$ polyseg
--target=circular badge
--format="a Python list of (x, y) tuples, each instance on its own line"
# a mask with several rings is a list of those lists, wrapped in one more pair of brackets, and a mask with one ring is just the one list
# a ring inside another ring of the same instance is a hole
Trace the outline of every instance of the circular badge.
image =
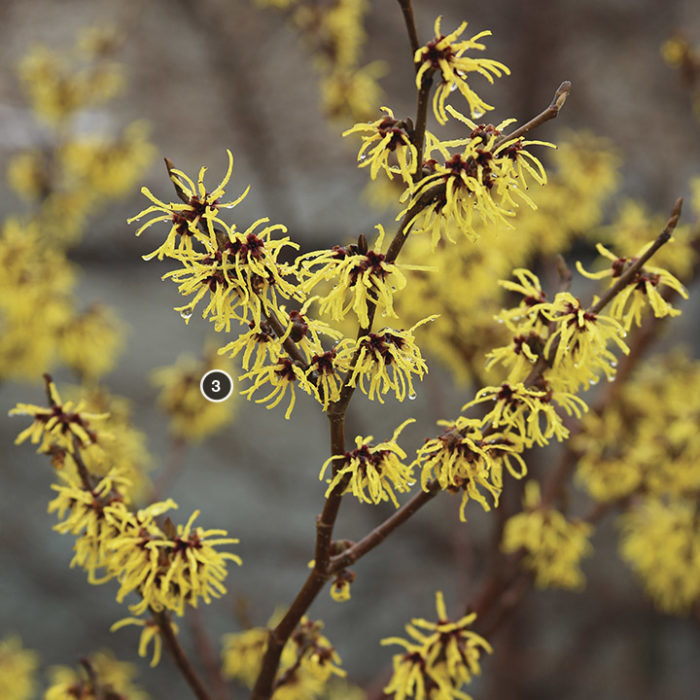
[(233, 389), (233, 380), (227, 372), (217, 369), (213, 369), (204, 374), (200, 382), (200, 390), (203, 396), (210, 402), (222, 402), (229, 398)]

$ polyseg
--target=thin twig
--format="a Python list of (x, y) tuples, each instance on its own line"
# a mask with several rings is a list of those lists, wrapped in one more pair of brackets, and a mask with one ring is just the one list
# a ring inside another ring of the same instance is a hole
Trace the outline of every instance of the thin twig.
[(229, 691), (221, 672), (221, 666), (218, 660), (215, 647), (202, 622), (199, 609), (191, 609), (188, 614), (188, 618), (196, 650), (201, 664), (206, 671), (210, 683), (214, 689), (214, 695), (221, 700), (226, 700), (229, 696)]
[(163, 611), (161, 612), (152, 612), (153, 618), (159, 628), (164, 644), (171, 654), (177, 666), (198, 700), (211, 700), (211, 697), (189, 659), (179, 643), (173, 630), (171, 621), (167, 613)]
[(413, 60), (416, 53), (420, 47), (415, 21), (411, 0), (398, 0), (399, 4), (401, 8), (406, 26), (412, 54), (411, 55)]
[(675, 203), (672, 210), (671, 215), (666, 224), (664, 229), (659, 235), (652, 245), (620, 276), (615, 284), (609, 288), (603, 296), (589, 310), (590, 313), (597, 314), (625, 287), (632, 282), (637, 273), (642, 267), (656, 252), (661, 247), (670, 240), (672, 233), (676, 226), (680, 216), (683, 202), (683, 198), (678, 198)]
[(559, 112), (564, 105), (571, 90), (572, 85), (570, 81), (563, 81), (557, 90), (549, 106), (539, 114), (509, 134), (501, 136), (495, 141), (494, 150), (499, 146), (507, 142), (520, 137), (548, 121), (557, 117)]
[(331, 558), (329, 573), (334, 574), (351, 565), (381, 543), (391, 533), (410, 518), (423, 506), (431, 500), (440, 491), (437, 482), (431, 482), (426, 490), (422, 490), (416, 494), (398, 510), (370, 532), (358, 542), (340, 554)]

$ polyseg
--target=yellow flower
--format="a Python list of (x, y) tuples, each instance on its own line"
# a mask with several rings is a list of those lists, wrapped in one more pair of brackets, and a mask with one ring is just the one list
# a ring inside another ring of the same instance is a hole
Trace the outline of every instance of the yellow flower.
[[(684, 299), (688, 299), (688, 292), (678, 279), (664, 269), (646, 264), (636, 273), (627, 286), (618, 293), (611, 303), (610, 314), (622, 323), (625, 330), (629, 330), (634, 322), (637, 326), (641, 325), (642, 312), (647, 305), (651, 306), (655, 317), (679, 316), (681, 312), (664, 299), (657, 288), (662, 285), (676, 292)], [(575, 265), (579, 273), (590, 279), (600, 279), (611, 277), (610, 286), (614, 285), (616, 281), (645, 251), (651, 244), (644, 246), (636, 256), (628, 258), (616, 256), (599, 242), (596, 247), (600, 254), (613, 262), (608, 269), (595, 273), (590, 273), (584, 270), (579, 260)]]
[[(497, 144), (497, 138), (505, 126), (513, 120), (507, 120), (497, 125), (478, 125), (448, 106), (448, 111), (470, 128), (471, 132), (467, 138), (442, 142), (429, 134), (426, 135), (426, 158), (422, 169), (428, 173), (403, 193), (401, 200), (407, 202), (407, 207), (396, 218), (401, 220), (415, 207), (416, 213), (406, 224), (415, 226), (418, 232), (431, 231), (433, 248), (442, 236), (453, 242), (452, 230), (460, 230), (472, 241), (478, 238), (476, 230), (477, 223), (488, 223), (511, 227), (508, 219), (513, 218), (521, 201), (533, 209), (537, 206), (525, 192), (527, 188), (526, 172), (540, 184), (546, 183), (546, 174), (540, 161), (524, 147), (532, 145), (554, 146), (546, 142), (515, 140)], [(463, 149), (453, 154), (454, 147)]]
[(463, 492), (459, 519), (465, 521), (464, 509), (469, 499), (477, 501), (486, 512), (491, 508), (484, 493), (489, 494), (496, 508), (502, 490), (504, 465), (514, 478), (521, 479), (527, 471), (525, 462), (519, 453), (525, 448), (523, 444), (518, 445), (510, 436), (492, 433), (484, 437), (481, 420), (459, 417), (455, 422), (439, 421), (438, 425), (444, 426), (443, 433), (436, 438), (429, 439), (418, 449), (415, 464), (422, 468), (421, 483), (423, 489), (427, 490), (429, 480), (436, 479), (443, 490)]
[(154, 504), (132, 516), (120, 534), (114, 537), (110, 543), (110, 567), (117, 575), (120, 585), (116, 600), (120, 602), (132, 591), (138, 592), (143, 599), (130, 607), (131, 612), (139, 616), (149, 608), (154, 611), (171, 610), (182, 617), (186, 602), (196, 609), (200, 597), (206, 604), (225, 593), (224, 581), (227, 574), (226, 561), (231, 560), (240, 566), (241, 558), (234, 554), (215, 550), (218, 545), (239, 543), (237, 539), (225, 537), (227, 531), (216, 529), (204, 530), (199, 527), (192, 529), (193, 522), (200, 513), (195, 510), (184, 527), (179, 524), (176, 528), (167, 522), (161, 529), (154, 518), (175, 505), (172, 501), (158, 504)]
[[(76, 537), (74, 548), (75, 554), (70, 563), (71, 567), (77, 565), (88, 571), (88, 581), (93, 584), (102, 584), (117, 575), (112, 566), (111, 550), (114, 540), (122, 534), (129, 516), (122, 492), (128, 489), (129, 485), (123, 478), (114, 473), (108, 474), (89, 490), (76, 477), (60, 471), (59, 476), (64, 483), (60, 485), (53, 484), (51, 488), (57, 492), (57, 496), (49, 503), (48, 513), (56, 512), (60, 521), (53, 529), (63, 534), (69, 533)], [(104, 569), (98, 577), (97, 569)]]
[(485, 102), (472, 90), (467, 81), (468, 73), (479, 73), (493, 84), (493, 76), (499, 77), (503, 74), (510, 74), (509, 69), (500, 62), (490, 59), (467, 57), (463, 55), (467, 50), (485, 50), (485, 45), (477, 41), (483, 37), (492, 35), (490, 31), (483, 31), (466, 40), (457, 41), (458, 37), (463, 33), (467, 26), (467, 22), (462, 22), (458, 28), (446, 36), (440, 32), (441, 16), (435, 20), (435, 38), (415, 52), (414, 62), (421, 65), (416, 74), (416, 85), (420, 90), (425, 74), (434, 71), (440, 71), (441, 80), (433, 96), (433, 110), (437, 120), (442, 124), (446, 123), (445, 103), (452, 91), (458, 90), (467, 101), (473, 117), (478, 119), (486, 110), (494, 109)]
[(351, 586), (356, 576), (351, 572), (344, 569), (338, 573), (330, 588), (330, 594), (332, 599), (337, 602), (345, 602), (351, 598)]
[[(148, 648), (151, 642), (153, 642), (153, 656), (149, 666), (154, 667), (159, 663), (162, 653), (162, 642), (161, 631), (157, 622), (153, 619), (144, 619), (133, 617), (129, 617), (119, 620), (110, 627), (110, 631), (113, 632), (121, 628), (129, 625), (133, 625), (142, 627), (139, 644), (138, 653), (141, 658), (148, 657)], [(178, 634), (178, 627), (171, 619), (168, 623), (171, 627), (174, 635)]]
[(385, 254), (380, 252), (385, 233), (383, 227), (378, 225), (379, 234), (374, 249), (361, 251), (357, 245), (335, 246), (330, 250), (317, 251), (300, 256), (297, 260), (299, 277), (303, 280), (299, 286), (306, 294), (322, 282), (332, 282), (333, 286), (328, 293), (319, 298), (321, 314), (328, 314), (334, 320), (342, 320), (351, 309), (365, 329), (369, 324), (368, 312), (370, 304), (374, 305), (379, 313), (396, 318), (393, 306), (393, 295), (406, 286), (406, 279), (396, 264), (385, 262)]
[(594, 313), (583, 308), (579, 300), (567, 292), (559, 292), (552, 303), (547, 302), (532, 307), (530, 313), (540, 313), (547, 319), (555, 324), (543, 351), (552, 366), (552, 373), (548, 374), (548, 379), (554, 384), (568, 388), (574, 391), (583, 386), (596, 382), (600, 371), (604, 372), (609, 380), (614, 376), (617, 359), (613, 352), (606, 347), (610, 341), (625, 354), (629, 354), (629, 348), (622, 339), (626, 333), (619, 322), (612, 317)]
[(183, 254), (178, 257), (183, 267), (164, 274), (163, 279), (170, 278), (178, 284), (178, 292), (184, 296), (195, 295), (188, 304), (176, 308), (187, 323), (199, 301), (208, 296), (208, 303), (201, 314), (203, 318), (210, 316), (216, 331), (230, 331), (230, 322), (234, 319), (246, 324), (250, 316), (258, 328), (264, 313), (274, 312), (277, 308), (277, 293), (285, 298), (298, 297), (298, 290), (284, 278), (288, 273), (287, 269), (276, 261), (284, 246), (299, 247), (287, 237), (272, 240), (271, 235), (276, 230), (287, 231), (283, 225), (265, 226), (262, 230), (256, 231), (258, 226), (267, 222), (265, 217), (255, 222), (242, 233), (220, 221), (219, 241), (203, 243), (208, 252)]
[(460, 691), (464, 685), (470, 683), (474, 676), (481, 674), (480, 659), (483, 652), (492, 653), (492, 647), (485, 639), (469, 628), (477, 618), (474, 612), (455, 621), (449, 621), (442, 592), (436, 592), (437, 623), (420, 618), (414, 618), (405, 628), (412, 642), (396, 636), (381, 640), (382, 645), (397, 644), (406, 648), (406, 653), (393, 656), (393, 675), (389, 683), (384, 689), (384, 693), (391, 694), (398, 700), (414, 697), (418, 700), (429, 698), (440, 698), (446, 700), (463, 700), (469, 697)]
[(556, 587), (578, 589), (583, 587), (585, 579), (580, 567), (580, 560), (593, 552), (589, 539), (593, 528), (585, 522), (568, 520), (563, 514), (552, 508), (544, 507), (541, 502), (539, 483), (530, 480), (525, 486), (524, 511), (513, 516), (506, 521), (501, 547), (504, 552), (514, 552), (524, 547), (527, 553), (524, 562), (527, 567), (534, 571), (537, 585), (543, 587)]
[[(407, 397), (412, 400), (416, 395), (413, 383), (413, 375), (421, 379), (429, 371), (415, 340), (414, 331), (422, 325), (435, 320), (436, 316), (431, 316), (420, 321), (407, 330), (395, 330), (387, 327), (378, 332), (359, 337), (357, 341), (341, 342), (343, 352), (351, 353), (356, 359), (347, 383), (351, 386), (356, 386), (372, 400), (376, 397), (380, 403), (384, 402), (382, 396), (390, 391), (394, 392), (397, 400), (402, 401)], [(364, 384), (369, 379), (369, 388)]]
[(237, 200), (223, 203), (219, 200), (225, 193), (225, 188), (230, 178), (233, 165), (233, 157), (231, 151), (227, 150), (229, 162), (227, 171), (222, 180), (211, 192), (207, 191), (204, 182), (205, 167), (200, 168), (197, 185), (182, 171), (175, 169), (170, 169), (170, 179), (186, 201), (165, 203), (154, 196), (146, 186), (140, 190), (154, 204), (129, 219), (127, 223), (140, 220), (144, 216), (156, 215), (151, 218), (137, 230), (136, 236), (140, 236), (143, 231), (157, 223), (168, 221), (172, 224), (164, 243), (153, 252), (143, 257), (148, 260), (156, 256), (160, 261), (164, 256), (177, 257), (180, 252), (188, 253), (192, 251), (192, 241), (212, 242), (212, 247), (216, 250), (216, 237), (214, 231), (214, 224), (226, 226), (217, 215), (220, 208), (231, 208), (242, 202), (249, 190), (249, 186)]
[[(487, 386), (477, 392), (475, 399), (464, 406), (462, 411), (484, 402), (494, 402), (494, 406), (482, 419), (484, 425), (490, 424), (508, 436), (511, 430), (528, 448), (534, 444), (545, 445), (553, 437), (560, 441), (568, 437), (569, 432), (564, 426), (561, 419), (547, 398), (547, 392), (526, 387), (521, 383), (511, 384), (505, 383), (500, 386)], [(540, 424), (544, 419), (544, 427)]]
[[(412, 175), (416, 170), (418, 162), (418, 152), (411, 140), (411, 125), (404, 120), (399, 121), (395, 118), (392, 110), (386, 107), (381, 108), (387, 115), (369, 124), (359, 123), (342, 133), (343, 137), (356, 133), (362, 135), (362, 143), (357, 158), (360, 167), (370, 167), (371, 180), (375, 180), (379, 171), (383, 170), (389, 178), (393, 179), (394, 174), (400, 174), (407, 184), (412, 182)], [(395, 157), (395, 163), (389, 163), (389, 158), (392, 153)]]
[(252, 386), (240, 393), (250, 399), (263, 386), (270, 384), (273, 388), (267, 395), (260, 399), (256, 399), (256, 403), (267, 403), (266, 409), (271, 409), (280, 404), (289, 389), (290, 395), (290, 402), (284, 416), (289, 420), (296, 401), (295, 386), (299, 386), (302, 391), (313, 396), (320, 401), (316, 387), (311, 382), (304, 370), (288, 357), (280, 356), (275, 363), (258, 367), (240, 377), (243, 380), (252, 380)]
[(14, 443), (18, 445), (30, 438), (32, 444), (39, 444), (38, 453), (49, 453), (53, 447), (73, 453), (76, 441), (81, 448), (97, 442), (97, 432), (91, 428), (91, 421), (106, 420), (108, 414), (95, 414), (83, 411), (85, 405), (83, 401), (75, 405), (71, 401), (63, 403), (49, 374), (44, 376), (51, 406), (47, 408), (31, 404), (18, 404), (8, 415), (28, 415), (34, 417), (34, 422), (18, 435)]
[(38, 665), (38, 655), (33, 651), (23, 648), (21, 641), (17, 636), (3, 638), (0, 642), (0, 696), (5, 700), (29, 700), (35, 696), (36, 685), (35, 676)]
[(407, 493), (413, 484), (412, 465), (406, 465), (402, 462), (406, 457), (406, 453), (401, 449), (396, 441), (404, 427), (416, 420), (408, 419), (395, 430), (392, 439), (372, 446), (373, 436), (363, 437), (358, 435), (355, 439), (355, 449), (346, 453), (343, 457), (333, 456), (324, 462), (319, 477), (322, 480), (329, 465), (333, 465), (333, 473), (327, 481), (329, 485), (325, 494), (326, 499), (338, 484), (346, 484), (343, 493), (351, 493), (361, 502), (376, 504), (390, 500), (397, 509), (399, 505), (394, 492)]
[(330, 350), (321, 352), (312, 356), (307, 372), (311, 380), (315, 378), (318, 395), (318, 400), (322, 403), (324, 411), (328, 409), (330, 403), (339, 400), (345, 373), (349, 368), (350, 359), (347, 353), (338, 354), (337, 349), (333, 348)]

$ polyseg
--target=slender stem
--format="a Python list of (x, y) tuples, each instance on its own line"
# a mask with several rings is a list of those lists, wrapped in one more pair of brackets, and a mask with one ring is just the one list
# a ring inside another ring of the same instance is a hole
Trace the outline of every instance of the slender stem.
[(642, 267), (656, 252), (661, 247), (670, 240), (672, 233), (676, 226), (680, 216), (683, 202), (683, 198), (678, 198), (675, 203), (670, 216), (663, 231), (659, 235), (652, 245), (620, 276), (615, 284), (609, 288), (596, 304), (589, 309), (590, 313), (597, 314), (625, 287), (632, 282), (637, 273)]
[(520, 137), (548, 121), (557, 117), (559, 112), (564, 105), (571, 90), (572, 85), (570, 81), (563, 81), (557, 90), (549, 106), (539, 114), (509, 134), (504, 135), (497, 139), (494, 145), (494, 150), (499, 146), (507, 142)]
[(198, 700), (211, 700), (211, 697), (206, 689), (189, 659), (180, 645), (174, 632), (172, 626), (169, 616), (164, 612), (152, 613), (153, 617), (159, 628), (164, 643), (168, 650), (171, 654), (177, 666)]
[(214, 695), (221, 700), (227, 700), (229, 693), (228, 689), (221, 672), (221, 667), (217, 657), (217, 652), (213, 643), (202, 623), (199, 609), (191, 609), (188, 614), (188, 618), (196, 649), (200, 662), (206, 671), (210, 683), (214, 689)]
[(262, 666), (251, 695), (251, 700), (268, 700), (273, 692), (275, 677), (283, 648), (301, 618), (325, 584), (328, 577), (323, 575), (314, 567), (284, 617), (274, 630), (269, 635), (267, 648), (263, 659)]
[(398, 0), (400, 6), (402, 11), (408, 34), (412, 55), (412, 60), (415, 56), (415, 54), (421, 46), (418, 37), (413, 10), (411, 0)]
[(93, 486), (89, 473), (81, 454), (80, 449), (80, 442), (77, 437), (73, 436), (73, 449), (72, 456), (75, 463), (82, 483), (85, 490), (92, 492)]
[(439, 491), (439, 486), (436, 481), (429, 484), (428, 490), (422, 490), (415, 495), (398, 510), (369, 533), (358, 542), (340, 554), (331, 559), (329, 573), (334, 574), (351, 565), (378, 545), (388, 536), (417, 512), (423, 506), (431, 500)]

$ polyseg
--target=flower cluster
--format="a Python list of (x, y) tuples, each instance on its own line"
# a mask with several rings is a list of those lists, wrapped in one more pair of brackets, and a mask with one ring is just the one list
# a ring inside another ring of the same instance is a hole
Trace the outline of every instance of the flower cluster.
[[(199, 511), (195, 511), (183, 527), (161, 517), (177, 505), (171, 500), (156, 502), (136, 512), (130, 507), (129, 495), (132, 484), (118, 463), (100, 478), (88, 470), (81, 453), (89, 454), (98, 439), (88, 420), (107, 416), (94, 416), (72, 408), (70, 403), (63, 404), (53, 382), (47, 375), (46, 380), (50, 409), (21, 404), (10, 413), (33, 415), (34, 423), (20, 434), (18, 441), (31, 437), (32, 441), (40, 444), (40, 451), (50, 454), (58, 468), (59, 484), (51, 485), (57, 496), (49, 503), (48, 511), (57, 513), (59, 521), (54, 530), (75, 536), (74, 555), (70, 565), (84, 568), (91, 583), (98, 584), (115, 579), (119, 585), (117, 599), (120, 603), (130, 593), (137, 593), (141, 600), (129, 606), (133, 614), (172, 612), (183, 616), (186, 604), (196, 608), (201, 599), (206, 603), (223, 594), (228, 562), (242, 563), (237, 555), (216, 550), (218, 546), (238, 543), (223, 530), (193, 527)], [(159, 630), (146, 621), (136, 620), (144, 629), (141, 646), (142, 652)], [(92, 454), (87, 463), (101, 465), (100, 456)], [(73, 469), (63, 469), (69, 459)]]
[(47, 391), (50, 407), (45, 407), (21, 403), (9, 412), (10, 416), (25, 415), (33, 417), (33, 423), (16, 437), (15, 444), (20, 444), (28, 439), (39, 446), (37, 452), (50, 454), (58, 450), (71, 453), (78, 447), (83, 448), (97, 442), (97, 434), (92, 427), (92, 421), (106, 420), (108, 414), (95, 414), (84, 411), (85, 405), (82, 401), (76, 405), (70, 401), (63, 403), (54, 383), (49, 375), (45, 375)]
[(383, 396), (392, 390), (399, 401), (403, 401), (407, 397), (413, 400), (416, 395), (413, 383), (413, 375), (421, 378), (429, 371), (415, 340), (414, 331), (420, 326), (434, 320), (434, 316), (420, 321), (408, 330), (398, 330), (386, 328), (377, 333), (371, 333), (361, 337), (351, 346), (347, 344), (341, 347), (347, 351), (352, 346), (351, 353), (354, 359), (348, 385), (356, 386), (372, 400), (376, 397), (383, 404)]
[[(483, 223), (508, 227), (521, 202), (535, 209), (535, 204), (526, 192), (528, 176), (541, 185), (548, 180), (541, 162), (526, 149), (532, 145), (555, 146), (547, 142), (510, 139), (502, 134), (503, 129), (514, 120), (506, 120), (496, 125), (475, 123), (448, 106), (448, 112), (469, 129), (468, 137), (450, 141), (442, 141), (427, 133), (424, 169), (425, 176), (405, 191), (401, 198), (407, 206), (396, 218), (408, 217), (408, 225), (413, 225), (417, 232), (430, 231), (433, 248), (443, 236), (454, 243), (452, 231), (460, 231), (472, 241), (478, 238), (477, 225)], [(424, 200), (428, 202), (426, 206), (419, 206)]]
[(505, 525), (501, 547), (504, 552), (515, 552), (522, 549), (526, 552), (524, 564), (534, 572), (537, 585), (543, 587), (556, 587), (576, 589), (584, 587), (584, 576), (580, 569), (580, 562), (582, 558), (591, 554), (592, 550), (589, 539), (593, 529), (589, 524), (578, 520), (569, 520), (560, 512), (542, 503), (538, 482), (530, 481), (525, 485), (524, 510), (508, 519)]
[(526, 465), (520, 454), (523, 448), (522, 442), (516, 444), (514, 435), (506, 435), (495, 432), (486, 435), (482, 421), (461, 416), (454, 422), (442, 421), (437, 422), (445, 428), (438, 437), (429, 439), (418, 449), (416, 463), (422, 469), (421, 482), (424, 491), (428, 488), (431, 479), (435, 479), (442, 490), (462, 492), (460, 519), (465, 522), (465, 506), (470, 499), (475, 500), (488, 512), (491, 508), (486, 496), (490, 496), (494, 507), (497, 507), (502, 489), (504, 468), (515, 478), (521, 478), (526, 472)]
[(372, 446), (373, 437), (356, 436), (355, 440), (356, 448), (341, 457), (335, 456), (329, 458), (323, 465), (319, 476), (322, 480), (327, 469), (331, 464), (333, 472), (326, 492), (326, 498), (338, 485), (343, 487), (342, 493), (352, 493), (360, 502), (377, 503), (390, 500), (398, 508), (395, 492), (404, 493), (408, 492), (413, 483), (412, 467), (403, 463), (406, 453), (401, 449), (396, 441), (403, 428), (414, 420), (409, 418), (395, 430), (392, 439)]
[(393, 657), (393, 676), (383, 691), (399, 700), (410, 698), (443, 698), (447, 700), (458, 700), (468, 697), (460, 690), (464, 685), (470, 683), (473, 677), (480, 674), (480, 658), (483, 652), (491, 653), (492, 648), (485, 639), (469, 628), (477, 617), (473, 612), (453, 622), (448, 618), (442, 592), (436, 592), (437, 623), (418, 618), (414, 619), (404, 627), (411, 641), (398, 637), (392, 637), (381, 640), (383, 645), (396, 644), (402, 646), (406, 651)]
[(373, 249), (360, 249), (359, 245), (335, 246), (330, 250), (319, 251), (300, 256), (297, 260), (298, 270), (302, 280), (301, 289), (306, 293), (310, 292), (318, 285), (325, 282), (332, 282), (330, 290), (319, 299), (319, 309), (322, 314), (328, 314), (332, 320), (342, 320), (351, 309), (356, 315), (363, 328), (368, 328), (370, 306), (382, 314), (396, 317), (393, 307), (393, 295), (406, 286), (406, 279), (397, 264), (387, 262), (385, 254), (380, 252), (385, 233), (383, 227), (378, 226), (379, 234)]
[[(636, 272), (632, 280), (612, 301), (610, 311), (611, 316), (622, 324), (627, 332), (633, 324), (640, 326), (643, 311), (650, 305), (656, 318), (679, 316), (681, 312), (673, 307), (665, 297), (657, 289), (662, 286), (686, 299), (689, 295), (681, 282), (668, 271), (652, 265), (646, 265)], [(581, 264), (577, 260), (577, 270), (586, 277), (596, 280), (611, 277), (611, 286), (652, 244), (648, 244), (633, 257), (617, 257), (599, 242), (596, 247), (600, 255), (613, 262), (609, 268), (596, 273), (590, 273), (584, 270)]]

